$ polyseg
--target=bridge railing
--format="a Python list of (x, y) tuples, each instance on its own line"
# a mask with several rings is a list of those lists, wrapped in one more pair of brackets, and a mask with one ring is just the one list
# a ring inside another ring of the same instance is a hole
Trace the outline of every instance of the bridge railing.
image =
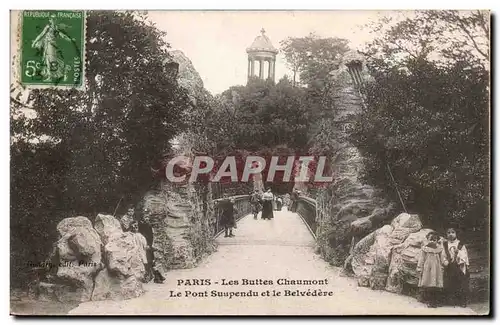
[(316, 200), (305, 196), (300, 196), (297, 202), (297, 206), (296, 211), (302, 218), (305, 222), (314, 237), (316, 238), (316, 231), (318, 226), (317, 221), (317, 215)]
[[(235, 216), (236, 222), (253, 211), (250, 202), (250, 195), (235, 195), (237, 196), (228, 197), (227, 199), (233, 198), (235, 202), (234, 201), (234, 206), (237, 212)], [(219, 235), (224, 229), (220, 221), (222, 214), (222, 210), (219, 206), (218, 203), (224, 199), (217, 199), (212, 202), (214, 202), (214, 217), (212, 220), (211, 228), (212, 228), (214, 236)]]

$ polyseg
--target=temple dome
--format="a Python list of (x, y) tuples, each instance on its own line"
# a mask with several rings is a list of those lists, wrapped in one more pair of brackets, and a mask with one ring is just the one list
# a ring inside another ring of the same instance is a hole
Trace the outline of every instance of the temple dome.
[(278, 51), (272, 44), (270, 40), (265, 34), (265, 30), (263, 28), (261, 31), (261, 35), (257, 36), (254, 40), (250, 47), (247, 48), (247, 53), (252, 52), (265, 52), (278, 53)]

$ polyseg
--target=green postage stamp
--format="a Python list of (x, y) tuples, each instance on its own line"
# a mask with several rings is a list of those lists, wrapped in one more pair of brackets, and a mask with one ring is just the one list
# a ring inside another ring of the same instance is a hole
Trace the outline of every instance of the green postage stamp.
[(20, 70), (19, 82), (28, 87), (42, 88), (46, 87), (81, 88), (84, 83), (85, 51), (85, 11), (32, 10), (21, 11)]

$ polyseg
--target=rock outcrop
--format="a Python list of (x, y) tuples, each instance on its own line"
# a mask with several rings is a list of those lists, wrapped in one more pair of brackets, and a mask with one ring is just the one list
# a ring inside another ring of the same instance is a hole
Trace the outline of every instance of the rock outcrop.
[(208, 187), (201, 186), (195, 189), (193, 184), (181, 186), (175, 186), (164, 184), (161, 190), (151, 191), (146, 194), (141, 202), (142, 212), (144, 216), (148, 217), (153, 230), (153, 249), (155, 253), (155, 265), (158, 270), (163, 273), (170, 269), (194, 267), (202, 256), (214, 251), (213, 233), (209, 223), (209, 212), (205, 205), (209, 203), (207, 196), (209, 191)]
[(103, 268), (101, 252), (102, 241), (96, 230), (92, 226), (90, 220), (84, 217), (74, 217), (62, 220), (57, 226), (60, 237), (55, 246), (52, 258), (52, 263), (53, 267), (51, 277), (54, 283), (42, 283), (39, 288), (42, 296), (51, 297), (63, 302), (75, 301), (80, 302), (87, 301), (91, 299), (94, 284), (93, 279), (99, 270)]
[(389, 272), (387, 281), (386, 290), (395, 293), (403, 293), (405, 285), (417, 286), (418, 282), (418, 276), (416, 270), (416, 268), (422, 244), (425, 242), (427, 234), (428, 234), (433, 230), (429, 229), (423, 229), (410, 234), (402, 244), (392, 248), (392, 256), (389, 268)]
[(145, 273), (145, 269), (142, 257), (146, 253), (139, 250), (143, 249), (137, 245), (133, 233), (129, 232), (123, 232), (119, 236), (113, 237), (111, 241), (107, 243), (104, 249), (105, 254), (106, 268), (118, 278), (121, 279), (126, 279), (132, 276), (138, 279), (143, 280)]
[(405, 213), (400, 213), (389, 225), (385, 225), (361, 239), (354, 247), (352, 254), (348, 259), (353, 272), (358, 280), (358, 286), (368, 286), (373, 289), (381, 290), (385, 289), (394, 292), (402, 292), (403, 282), (414, 284), (416, 275), (416, 261), (422, 242), (429, 230), (421, 230), (422, 224), (418, 215), (412, 215)]
[(88, 218), (84, 217), (65, 218), (56, 226), (61, 238), (55, 243), (53, 253), (51, 257), (51, 273), (48, 277), (48, 282), (41, 282), (38, 286), (38, 294), (40, 299), (44, 300), (49, 299), (64, 302), (83, 302), (91, 300), (116, 299), (127, 299), (139, 296), (144, 292), (141, 281), (144, 277), (145, 271), (144, 263), (140, 257), (146, 253), (135, 241), (135, 234), (122, 231), (119, 221), (112, 216), (99, 214), (96, 219), (94, 228)]
[(105, 245), (114, 237), (120, 236), (122, 233), (122, 228), (120, 223), (117, 219), (110, 215), (98, 214), (95, 221), (94, 226), (97, 232), (100, 236), (103, 243)]
[(209, 93), (205, 90), (204, 86), (203, 81), (190, 59), (180, 50), (174, 50), (169, 52), (172, 57), (173, 61), (178, 64), (178, 71), (177, 78), (179, 85), (187, 90), (190, 98), (195, 106), (200, 99), (210, 97)]
[[(358, 149), (349, 143), (347, 136), (352, 115), (360, 112), (363, 108), (363, 99), (359, 91), (359, 81), (366, 81), (370, 79), (364, 68), (363, 58), (355, 52), (349, 52), (344, 57), (343, 62), (338, 69), (330, 73), (330, 81), (335, 89), (334, 93), (336, 110), (334, 119), (322, 122), (328, 124), (324, 129), (331, 129), (332, 134), (327, 135), (334, 152), (331, 158), (331, 169), (335, 176), (334, 181), (325, 189), (320, 189), (317, 193), (316, 198), (319, 214), (318, 218), (319, 222), (317, 233), (319, 250), (325, 259), (334, 265), (341, 266), (349, 255), (354, 243), (382, 225), (384, 221), (389, 220), (394, 212), (394, 205), (386, 201), (375, 188), (362, 182), (360, 178), (360, 173), (364, 167), (362, 157)], [(331, 127), (332, 122), (337, 128)], [(321, 153), (322, 148), (318, 148)]]
[(108, 269), (104, 269), (99, 273), (95, 279), (95, 287), (92, 296), (92, 300), (96, 301), (105, 300), (120, 300), (134, 298), (143, 294), (144, 290), (141, 282), (136, 276), (130, 276), (124, 279), (118, 278)]
[(145, 273), (144, 259), (142, 258), (146, 253), (145, 249), (137, 244), (134, 236), (138, 235), (131, 232), (123, 232), (119, 221), (112, 216), (99, 214), (96, 219), (95, 226), (104, 244), (104, 259), (106, 268), (99, 273), (96, 277), (94, 291), (92, 295), (92, 300), (100, 300), (109, 299), (118, 300), (134, 298), (139, 296), (144, 293), (141, 281), (144, 279)]

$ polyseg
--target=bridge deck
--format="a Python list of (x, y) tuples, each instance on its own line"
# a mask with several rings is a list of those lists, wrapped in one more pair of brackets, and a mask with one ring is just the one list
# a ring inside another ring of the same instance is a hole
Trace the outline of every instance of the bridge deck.
[[(338, 268), (331, 266), (314, 253), (314, 239), (298, 215), (285, 210), (280, 212), (275, 212), (274, 220), (254, 220), (252, 216), (247, 216), (239, 222), (233, 238), (217, 237), (218, 251), (207, 258), (196, 268), (184, 270), (174, 270), (168, 273), (164, 284), (146, 283), (146, 294), (138, 298), (124, 301), (103, 301), (83, 303), (69, 313), (84, 315), (214, 315), (218, 314), (231, 315), (375, 315), (474, 314), (471, 309), (450, 307), (430, 308), (412, 298), (386, 292), (357, 287), (355, 279), (340, 276)], [(209, 296), (213, 290), (219, 292), (244, 292), (255, 291), (261, 295), (268, 290), (282, 292), (282, 296), (236, 297), (226, 297), (214, 298)], [(278, 279), (309, 280), (328, 280), (328, 285), (277, 285)], [(283, 296), (286, 292), (307, 291), (308, 289), (334, 292), (332, 296)], [(195, 286), (178, 286), (179, 279), (211, 279), (211, 285)], [(243, 279), (253, 280), (258, 279), (273, 281), (273, 285), (242, 285)], [(186, 291), (208, 293), (208, 297), (185, 297)], [(222, 279), (239, 281), (237, 285), (222, 285)], [(181, 297), (171, 298), (171, 291), (180, 293)]]

